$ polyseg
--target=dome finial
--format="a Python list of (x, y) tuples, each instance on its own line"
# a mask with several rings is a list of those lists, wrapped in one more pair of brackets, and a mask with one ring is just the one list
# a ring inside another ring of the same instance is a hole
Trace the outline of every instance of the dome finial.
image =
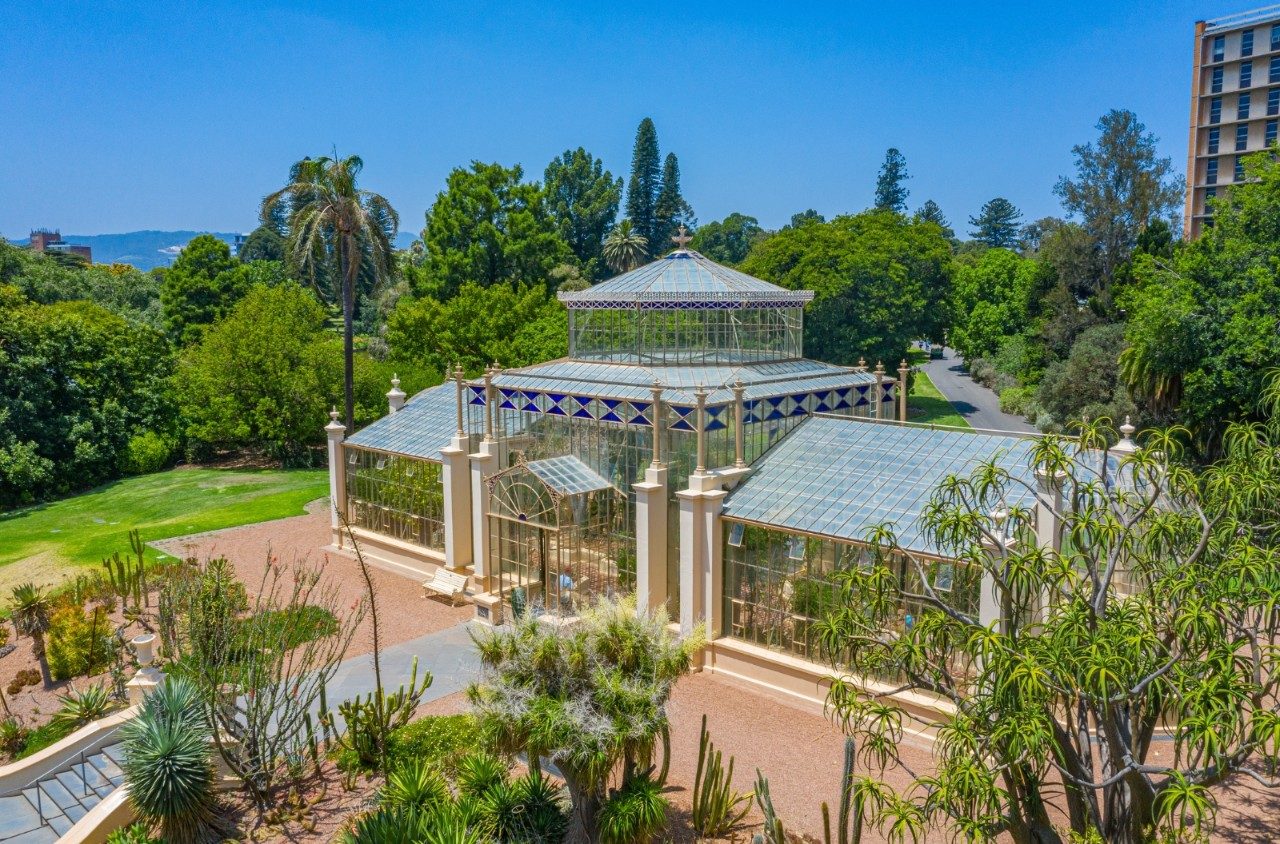
[(677, 245), (678, 250), (685, 250), (688, 243), (693, 239), (692, 236), (688, 235), (686, 227), (680, 223), (677, 235), (672, 236), (671, 240)]

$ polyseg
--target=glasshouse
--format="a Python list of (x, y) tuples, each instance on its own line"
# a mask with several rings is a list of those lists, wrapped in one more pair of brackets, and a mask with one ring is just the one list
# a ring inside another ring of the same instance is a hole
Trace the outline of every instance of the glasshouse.
[[(917, 525), (930, 493), (940, 479), (997, 457), (1012, 472), (1025, 471), (1028, 440), (911, 424), (899, 384), (908, 374), (904, 361), (891, 376), (882, 365), (837, 366), (803, 358), (803, 312), (813, 293), (784, 289), (717, 264), (676, 240), (680, 248), (651, 263), (581, 291), (559, 293), (569, 317), (569, 356), (513, 370), (491, 367), (476, 378), (455, 370), (447, 382), (407, 399), (396, 387), (388, 396), (391, 413), (349, 437), (336, 419), (329, 427), (334, 547), (349, 547), (353, 537), (374, 562), (424, 578), (428, 589), (438, 570), (465, 575), (478, 620), (496, 624), (529, 614), (561, 625), (596, 597), (632, 594), (646, 608), (664, 607), (686, 631), (702, 624), (708, 635), (703, 667), (809, 698), (817, 697), (826, 672), (813, 630), (834, 598), (833, 572), (865, 563), (867, 527), (893, 520), (903, 546), (934, 559), (931, 581), (971, 605), (981, 590), (965, 568), (932, 547)], [(914, 607), (903, 606), (898, 623), (911, 625)], [(904, 564), (902, 578), (919, 577)]]

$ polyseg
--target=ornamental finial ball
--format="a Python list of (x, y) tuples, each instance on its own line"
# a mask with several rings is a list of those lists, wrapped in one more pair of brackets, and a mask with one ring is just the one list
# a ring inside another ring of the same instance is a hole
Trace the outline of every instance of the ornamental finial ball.
[(1129, 438), (1137, 429), (1131, 424), (1129, 415), (1126, 415), (1124, 423), (1120, 426), (1120, 430), (1126, 438)]
[(334, 406), (329, 414), (332, 421), (336, 423), (340, 415), (335, 406)]
[(672, 236), (671, 240), (676, 244), (679, 250), (684, 250), (688, 244), (693, 238), (687, 234), (687, 228), (682, 224), (680, 224), (677, 235)]

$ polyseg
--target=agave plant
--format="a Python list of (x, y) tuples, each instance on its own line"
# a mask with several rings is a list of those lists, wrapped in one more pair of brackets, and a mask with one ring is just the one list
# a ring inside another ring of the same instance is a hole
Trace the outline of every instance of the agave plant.
[(53, 717), (52, 722), (73, 730), (101, 718), (113, 707), (109, 691), (103, 685), (92, 685), (79, 692), (73, 690), (58, 697), (61, 707)]
[(386, 807), (400, 809), (426, 809), (449, 802), (451, 795), (446, 781), (437, 770), (424, 760), (417, 759), (409, 762), (391, 773), (381, 791), (380, 798), (381, 804)]
[(171, 677), (145, 701), (140, 715), (122, 728), (124, 759), (122, 766), (130, 792), (130, 799), (140, 818), (150, 826), (159, 828), (162, 840), (176, 844), (194, 844), (210, 839), (217, 840), (213, 790), (214, 775), (210, 757), (209, 731), (193, 702), (196, 693), (185, 680)]
[(509, 784), (496, 785), (490, 789), (481, 801), (482, 809), (491, 822), (494, 839), (503, 842), (520, 842), (524, 844), (538, 844), (563, 841), (568, 827), (567, 800), (563, 789), (538, 770), (534, 770)]
[(492, 754), (484, 751), (477, 751), (468, 754), (458, 762), (457, 782), (461, 794), (468, 797), (482, 798), (493, 789), (507, 784), (508, 766), (503, 760)]
[(665, 824), (667, 803), (662, 794), (662, 786), (654, 780), (645, 776), (636, 776), (613, 793), (600, 809), (598, 824), (599, 839), (604, 844), (640, 844), (651, 841)]
[(42, 588), (28, 582), (12, 588), (11, 616), (15, 628), (20, 635), (29, 636), (32, 640), (32, 652), (39, 665), (41, 677), (45, 688), (52, 688), (53, 682), (45, 647), (44, 634), (50, 629), (51, 623), (52, 602)]
[(475, 804), (465, 800), (459, 803), (447, 802), (428, 809), (382, 807), (359, 818), (338, 840), (342, 844), (487, 844), (491, 840), (490, 827)]

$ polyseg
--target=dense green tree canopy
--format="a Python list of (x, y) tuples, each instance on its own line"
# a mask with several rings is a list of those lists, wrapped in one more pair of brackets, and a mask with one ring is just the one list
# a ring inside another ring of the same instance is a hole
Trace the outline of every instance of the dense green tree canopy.
[(46, 304), (62, 301), (88, 300), (128, 319), (156, 327), (161, 323), (160, 300), (160, 281), (163, 271), (142, 272), (127, 264), (67, 266), (44, 255), (15, 246), (0, 239), (0, 284), (13, 285), (31, 301)]
[(889, 367), (905, 355), (911, 340), (927, 336), (940, 340), (950, 294), (951, 248), (936, 225), (915, 222), (895, 213), (872, 211), (856, 215), (839, 217), (829, 223), (810, 223), (800, 228), (785, 229), (757, 243), (741, 266), (742, 271), (788, 288), (815, 290), (816, 298), (806, 311), (805, 330), (806, 352), (816, 358), (850, 365), (864, 355), (871, 364), (880, 359)]
[(1054, 188), (1068, 212), (1076, 216), (1097, 245), (1099, 261), (1099, 291), (1105, 291), (1118, 269), (1130, 257), (1140, 232), (1157, 219), (1171, 217), (1183, 201), (1183, 183), (1174, 170), (1171, 159), (1157, 156), (1158, 139), (1129, 110), (1111, 110), (1096, 124), (1100, 134), (1097, 142), (1073, 147), (1076, 164), (1076, 178), (1061, 177)]
[(205, 327), (223, 317), (248, 290), (249, 284), (245, 274), (237, 271), (240, 266), (225, 242), (206, 233), (193, 238), (183, 249), (177, 260), (164, 273), (160, 292), (165, 328), (176, 342), (188, 344), (197, 340)]
[(788, 224), (783, 228), (798, 228), (813, 222), (821, 223), (826, 222), (825, 217), (814, 209), (807, 209), (804, 211), (792, 214)]
[(956, 271), (953, 290), (956, 323), (950, 334), (949, 343), (968, 359), (989, 357), (995, 354), (1006, 336), (1017, 334), (1027, 327), (1034, 302), (1052, 282), (1052, 276), (1042, 264), (1022, 257), (1006, 249), (989, 249), (975, 259), (961, 261)]
[(547, 166), (544, 176), (547, 210), (555, 221), (561, 237), (570, 247), (590, 278), (600, 278), (605, 268), (601, 253), (604, 240), (614, 223), (622, 196), (623, 180), (619, 178), (615, 180), (610, 172), (604, 169), (602, 161), (595, 158), (580, 146), (575, 150), (567, 150)]
[(411, 362), (432, 372), (444, 373), (460, 362), (469, 375), (477, 374), (494, 361), (505, 367), (526, 365), (564, 356), (567, 352), (567, 310), (540, 286), (516, 289), (507, 284), (487, 287), (466, 283), (455, 297), (444, 302), (428, 297), (401, 300), (389, 318), (387, 336), (393, 360)]
[(168, 344), (158, 330), (132, 322), (89, 302), (61, 302), (45, 305), (32, 302), (12, 287), (0, 287), (0, 508), (89, 488), (119, 475), (130, 437), (148, 430), (167, 431), (173, 422), (166, 381), (172, 366)]
[(661, 163), (656, 128), (652, 120), (646, 116), (638, 126), (634, 143), (630, 176), (627, 183), (626, 214), (639, 236), (643, 237), (651, 250), (657, 250), (663, 248), (656, 243), (659, 233), (657, 210), (657, 202), (661, 186)]
[(977, 216), (969, 218), (969, 224), (974, 227), (970, 232), (970, 236), (988, 247), (1010, 249), (1014, 248), (1019, 242), (1021, 213), (1010, 201), (1002, 197), (996, 197), (983, 205)]
[(427, 254), (425, 267), (428, 289), (416, 291), (447, 299), (457, 294), (465, 283), (473, 283), (485, 287), (501, 283), (513, 286), (545, 283), (552, 268), (575, 259), (570, 248), (560, 234), (556, 221), (547, 209), (544, 194), (536, 183), (523, 182), (523, 168), (473, 162), (469, 169), (457, 168), (449, 175), (446, 190), (438, 195), (428, 214), (423, 236)]
[(905, 213), (909, 191), (904, 184), (910, 177), (907, 171), (905, 158), (897, 148), (891, 148), (886, 151), (885, 158), (878, 175), (876, 184), (874, 205), (877, 209), (893, 211), (899, 213)]
[(949, 239), (954, 237), (954, 231), (937, 203), (930, 198), (917, 210), (915, 215), (918, 220), (938, 225), (943, 231), (945, 236)]
[(263, 225), (251, 232), (242, 245), (236, 257), (245, 262), (260, 260), (282, 262), (286, 261), (288, 248), (285, 237), (279, 233), (271, 226)]
[(1215, 451), (1224, 424), (1230, 420), (1256, 418), (1264, 370), (1280, 364), (1280, 287), (1276, 269), (1280, 264), (1280, 164), (1261, 154), (1248, 160), (1247, 172), (1254, 181), (1234, 186), (1229, 197), (1218, 204), (1214, 226), (1169, 259), (1139, 255), (1132, 270), (1133, 281), (1118, 301), (1128, 314), (1126, 336), (1130, 346), (1122, 359), (1125, 382), (1162, 413), (1176, 413), (1176, 418), (1193, 427), (1206, 447)]
[(735, 212), (721, 221), (715, 221), (704, 224), (694, 233), (690, 247), (717, 262), (735, 266), (745, 259), (753, 244), (766, 235), (756, 218)]

